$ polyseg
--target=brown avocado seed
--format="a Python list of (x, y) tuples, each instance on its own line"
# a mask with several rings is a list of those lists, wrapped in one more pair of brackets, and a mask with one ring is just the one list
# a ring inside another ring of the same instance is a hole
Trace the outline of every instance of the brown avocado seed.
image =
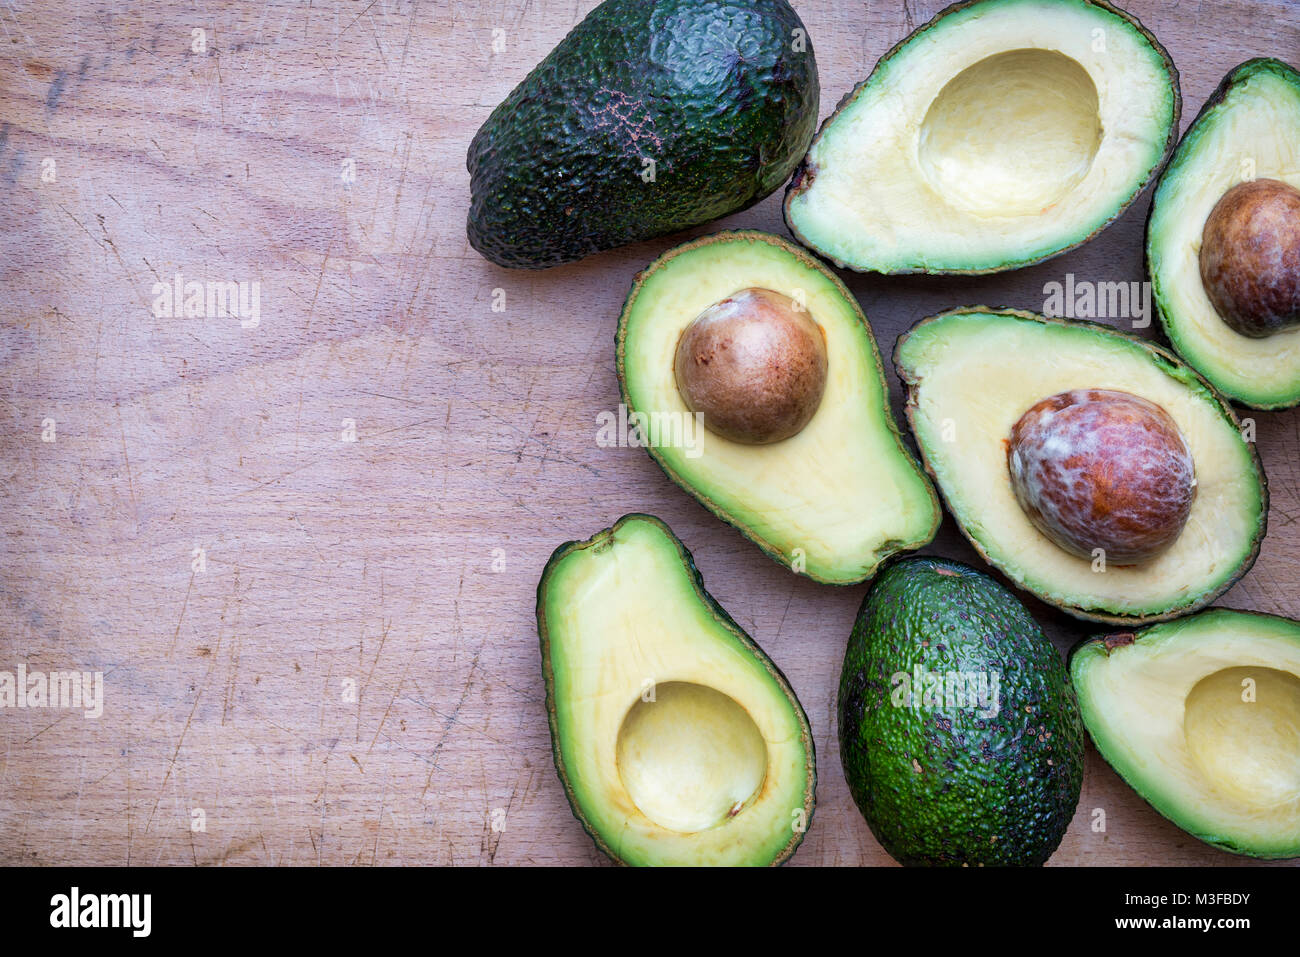
[(819, 407), (826, 384), (828, 361), (824, 334), (809, 312), (785, 295), (763, 288), (746, 288), (708, 307), (684, 329), (677, 346), (673, 368), (678, 389), (690, 411), (702, 414), (705, 427), (722, 437), (744, 444), (768, 444), (791, 437), (805, 427)]
[(1205, 222), (1199, 258), (1201, 276), (1206, 293), (1223, 321), (1238, 334), (1259, 339), (1300, 325), (1300, 189), (1273, 179), (1261, 179), (1232, 186), (1220, 199)]
[(1100, 548), (1108, 565), (1133, 565), (1152, 559), (1173, 544), (1187, 521), (1197, 490), (1192, 452), (1171, 416), (1161, 407), (1141, 397), (1120, 391), (1085, 389), (1065, 392), (1046, 398), (1029, 409), (1013, 426), (1007, 446), (1008, 464), (1014, 493), (1028, 518), (1046, 536), (1067, 552), (1092, 560)]

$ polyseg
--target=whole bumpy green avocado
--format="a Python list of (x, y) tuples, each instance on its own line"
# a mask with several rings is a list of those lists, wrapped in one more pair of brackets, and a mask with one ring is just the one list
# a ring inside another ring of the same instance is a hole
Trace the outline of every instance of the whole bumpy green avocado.
[(800, 19), (785, 0), (606, 0), (582, 21), (495, 109), (470, 143), (467, 160), (472, 196), (468, 219), (469, 243), (491, 261), (500, 265), (541, 269), (636, 241), (685, 229), (748, 207), (784, 184), (811, 141), (818, 115), (819, 87), (814, 52)]
[(863, 603), (846, 651), (839, 694), (841, 759), (851, 793), (877, 839), (892, 856), (905, 865), (1038, 865), (1057, 848), (1074, 812), (1081, 788), (1084, 738), (1077, 702), (1061, 657), (1020, 602), (993, 579), (961, 563), (928, 556), (898, 560), (876, 578)]

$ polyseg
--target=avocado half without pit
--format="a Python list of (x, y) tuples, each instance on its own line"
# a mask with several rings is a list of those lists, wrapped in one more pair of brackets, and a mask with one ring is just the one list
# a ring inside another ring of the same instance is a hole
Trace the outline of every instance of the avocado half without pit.
[(784, 208), (787, 225), (802, 243), (843, 267), (885, 273), (988, 273), (1032, 264), (1086, 242), (1127, 208), (1168, 156), (1176, 139), (1181, 102), (1176, 70), (1163, 47), (1135, 18), (1101, 0), (970, 0), (954, 4), (888, 52), (822, 128), (788, 188)]
[[(1267, 523), (1267, 487), (1254, 444), (1245, 439), (1231, 407), (1191, 369), (1157, 346), (1104, 325), (1049, 319), (1026, 312), (967, 307), (924, 319), (898, 340), (893, 361), (908, 390), (906, 412), (924, 460), (961, 529), (980, 554), (1024, 589), (1079, 618), (1118, 623), (1143, 623), (1177, 617), (1205, 607), (1242, 577), (1254, 563)], [(1016, 375), (1005, 374), (1006, 356), (1018, 357)]]
[(1072, 651), (1070, 667), (1084, 722), (1101, 755), (1155, 809), (1191, 835), (1223, 849), (1262, 858), (1300, 857), (1300, 622), (1263, 614), (1216, 609), (1135, 632), (1108, 635), (1086, 640)]
[(819, 260), (783, 239), (755, 230), (705, 236), (668, 251), (637, 276), (618, 324), (617, 367), (623, 399), (649, 453), (671, 479), (782, 564), (821, 583), (850, 584), (866, 580), (887, 556), (929, 543), (942, 517), (934, 489), (903, 443), (894, 420), (874, 336), (855, 298)]
[(1147, 228), (1146, 255), (1158, 315), (1174, 349), (1226, 396), (1244, 405), (1262, 409), (1286, 408), (1300, 403), (1300, 170), (1296, 144), (1300, 142), (1300, 71), (1276, 59), (1253, 59), (1229, 72), (1188, 130), (1155, 190)]
[(633, 513), (589, 539), (560, 545), (546, 566), (537, 590), (537, 619), (555, 766), (575, 815), (602, 851), (619, 863), (638, 865), (766, 865), (783, 863), (800, 843), (813, 813), (816, 775), (814, 744), (806, 716), (784, 675), (705, 590), (690, 553), (661, 520)]

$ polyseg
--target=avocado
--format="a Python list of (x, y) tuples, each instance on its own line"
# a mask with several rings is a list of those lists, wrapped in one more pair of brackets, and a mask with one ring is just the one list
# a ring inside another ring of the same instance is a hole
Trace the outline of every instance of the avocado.
[(702, 314), (744, 290), (767, 290), (795, 303), (815, 322), (825, 340), (826, 372), (817, 410), (795, 435), (769, 444), (744, 444), (709, 431), (707, 414), (686, 443), (662, 428), (645, 443), (650, 455), (673, 481), (783, 565), (822, 583), (849, 584), (866, 580), (886, 556), (930, 542), (942, 517), (934, 490), (903, 443), (893, 416), (875, 339), (857, 301), (837, 277), (813, 256), (777, 237), (756, 231), (733, 231), (700, 238), (668, 251), (637, 276), (622, 313), (617, 334), (617, 368), (623, 399), (629, 413), (652, 423), (694, 423), (675, 375), (675, 356), (685, 333)]
[(1216, 608), (1170, 623), (1085, 640), (1071, 652), (1070, 666), (1084, 722), (1099, 752), (1134, 790), (1170, 821), (1202, 841), (1233, 852), (1259, 858), (1300, 857), (1300, 622), (1270, 615)]
[(574, 813), (600, 850), (619, 863), (634, 865), (769, 865), (785, 862), (799, 845), (813, 814), (816, 777), (814, 745), (808, 720), (784, 675), (705, 590), (690, 553), (662, 520), (632, 513), (588, 540), (561, 544), (546, 566), (537, 589), (537, 619), (555, 766)]
[(508, 267), (544, 268), (637, 241), (682, 230), (749, 207), (784, 184), (810, 143), (818, 116), (819, 86), (814, 54), (804, 26), (786, 0), (604, 0), (495, 109), (471, 141), (467, 159), (472, 191), (467, 227), (469, 243), (490, 261)]
[[(1119, 624), (1146, 623), (1187, 614), (1211, 604), (1253, 566), (1267, 523), (1267, 484), (1254, 444), (1246, 440), (1231, 407), (1195, 372), (1166, 351), (1146, 341), (1096, 323), (1049, 319), (1027, 312), (968, 306), (925, 319), (898, 339), (894, 363), (908, 390), (906, 413), (925, 462), (962, 531), (981, 555), (1025, 590), (1079, 618)], [(1192, 456), (1196, 491), (1180, 535), (1154, 557), (1136, 564), (1124, 564), (1093, 554), (1086, 558), (1070, 552), (1042, 532), (1016, 498), (1007, 449), (1014, 424), (1038, 402), (1071, 390), (1116, 390), (1155, 405), (1172, 419)]]
[(948, 7), (883, 56), (870, 75), (847, 96), (821, 130), (787, 190), (784, 219), (797, 240), (842, 267), (880, 273), (990, 273), (1029, 265), (1083, 244), (1123, 212), (1166, 159), (1176, 140), (1181, 104), (1178, 75), (1166, 51), (1136, 18), (1100, 0), (967, 0)]
[(1083, 727), (1063, 660), (1021, 603), (995, 580), (963, 564), (939, 558), (914, 556), (892, 562), (873, 582), (860, 610), (846, 650), (839, 691), (839, 732), (843, 767), (851, 793), (876, 838), (893, 857), (905, 865), (1039, 865), (1057, 848), (1078, 804), (1083, 770)]
[[(1257, 409), (1282, 409), (1300, 403), (1300, 329), (1295, 327), (1263, 337), (1245, 336), (1229, 326), (1211, 300), (1202, 277), (1200, 259), (1204, 231), (1213, 210), (1231, 189), (1245, 182), (1272, 180), (1300, 189), (1300, 170), (1296, 145), (1300, 140), (1300, 72), (1277, 59), (1253, 59), (1235, 68), (1223, 80), (1183, 138), (1156, 189), (1147, 225), (1146, 254), (1154, 301), (1163, 328), (1175, 350), (1229, 399)], [(1291, 212), (1289, 266), (1294, 304), (1300, 293), (1300, 217)]]

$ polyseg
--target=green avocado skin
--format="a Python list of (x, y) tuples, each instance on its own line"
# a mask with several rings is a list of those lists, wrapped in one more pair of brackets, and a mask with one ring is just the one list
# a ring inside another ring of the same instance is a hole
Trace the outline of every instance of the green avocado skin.
[(813, 50), (799, 17), (785, 0), (606, 0), (586, 17), (495, 109), (471, 141), (467, 159), (472, 191), (467, 227), (469, 243), (490, 261), (507, 267), (546, 268), (625, 244), (685, 229), (749, 207), (782, 185), (809, 147), (818, 117), (819, 86)]
[[(839, 693), (839, 727), (842, 765), (853, 797), (879, 843), (903, 865), (1029, 866), (1043, 864), (1058, 846), (1077, 806), (1083, 774), (1084, 734), (1076, 698), (1061, 657), (1022, 604), (995, 580), (961, 563), (926, 556), (896, 561), (877, 577), (864, 600), (847, 646)], [(998, 678), (998, 693), (970, 707), (936, 705), (925, 698), (928, 682), (915, 683), (916, 667), (929, 674), (957, 672)], [(896, 676), (908, 674), (906, 685)]]

